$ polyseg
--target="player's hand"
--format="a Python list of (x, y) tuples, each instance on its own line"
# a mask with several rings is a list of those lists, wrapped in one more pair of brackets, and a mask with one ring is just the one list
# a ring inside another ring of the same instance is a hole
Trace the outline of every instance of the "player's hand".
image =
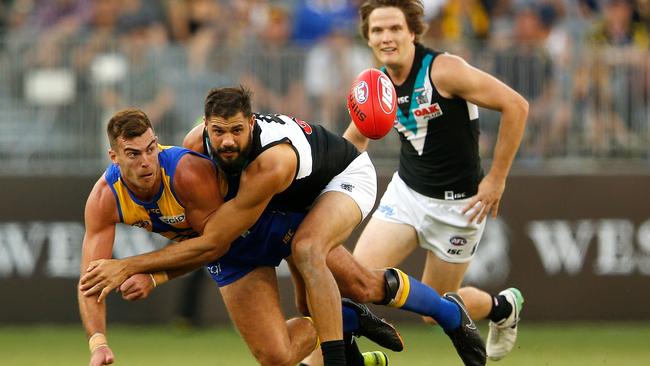
[(108, 345), (103, 345), (95, 349), (90, 358), (89, 366), (99, 366), (112, 364), (114, 361), (114, 356), (112, 351)]
[(86, 271), (87, 272), (80, 280), (80, 289), (86, 297), (99, 294), (97, 302), (102, 302), (111, 291), (118, 288), (128, 277), (126, 270), (126, 265), (123, 260), (107, 259), (99, 259), (101, 260), (92, 261)]
[(119, 286), (118, 290), (122, 295), (122, 299), (130, 301), (144, 299), (148, 297), (155, 287), (151, 275), (147, 274), (136, 274), (129, 277)]
[(469, 211), (469, 222), (475, 221), (480, 224), (491, 211), (493, 219), (497, 216), (501, 198), (505, 188), (505, 179), (492, 178), (489, 174), (480, 182), (477, 193), (463, 209), (462, 213), (466, 215)]

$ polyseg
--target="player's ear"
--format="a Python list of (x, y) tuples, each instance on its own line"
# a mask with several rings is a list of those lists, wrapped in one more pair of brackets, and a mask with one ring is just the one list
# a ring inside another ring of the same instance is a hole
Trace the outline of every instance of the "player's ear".
[(205, 127), (207, 127), (207, 120), (204, 115), (202, 118), (202, 121)]
[(113, 163), (117, 163), (117, 155), (115, 151), (111, 148), (109, 148), (108, 153), (109, 157)]

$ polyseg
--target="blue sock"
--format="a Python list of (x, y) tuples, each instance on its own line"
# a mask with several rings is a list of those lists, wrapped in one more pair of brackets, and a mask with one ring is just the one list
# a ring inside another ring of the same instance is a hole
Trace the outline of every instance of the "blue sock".
[(356, 331), (359, 327), (359, 320), (357, 312), (353, 309), (343, 304), (342, 308), (343, 320), (343, 333), (347, 333)]
[(399, 299), (395, 299), (395, 303), (392, 306), (413, 312), (433, 318), (444, 330), (451, 330), (459, 327), (461, 320), (460, 309), (458, 305), (442, 297), (432, 288), (398, 270), (401, 282), (402, 294)]

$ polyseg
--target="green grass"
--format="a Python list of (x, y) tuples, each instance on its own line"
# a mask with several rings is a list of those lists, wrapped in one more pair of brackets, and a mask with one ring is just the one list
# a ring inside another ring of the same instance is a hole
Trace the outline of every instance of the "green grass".
[[(523, 323), (516, 349), (507, 358), (492, 365), (555, 365), (588, 366), (601, 365), (631, 366), (650, 365), (650, 323), (633, 324), (533, 324)], [(242, 340), (228, 327), (211, 328), (203, 330), (185, 330), (173, 327), (159, 326), (135, 327), (114, 325), (110, 327), (109, 340), (116, 357), (116, 365), (152, 366), (179, 365), (256, 365)], [(0, 364), (9, 366), (38, 365), (57, 366), (88, 365), (88, 355), (85, 338), (80, 326), (32, 326), (28, 327), (2, 326), (0, 330)], [(440, 330), (422, 325), (399, 326), (406, 343), (406, 350), (399, 354), (388, 352), (391, 365), (457, 365), (461, 364), (445, 335)], [(361, 348), (365, 350), (376, 349), (362, 339)], [(482, 328), (483, 335), (487, 335), (487, 329)]]

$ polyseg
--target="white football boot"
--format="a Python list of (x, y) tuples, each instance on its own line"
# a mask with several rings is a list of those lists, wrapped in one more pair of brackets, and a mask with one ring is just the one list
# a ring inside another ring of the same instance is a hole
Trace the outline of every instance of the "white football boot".
[(517, 337), (517, 329), (520, 318), (520, 313), (523, 307), (524, 299), (520, 291), (515, 288), (509, 288), (500, 292), (499, 295), (503, 295), (511, 306), (513, 310), (509, 316), (496, 323), (492, 321), (489, 322), (489, 331), (487, 339), (486, 349), (489, 359), (495, 361), (500, 360), (506, 356), (513, 348)]

